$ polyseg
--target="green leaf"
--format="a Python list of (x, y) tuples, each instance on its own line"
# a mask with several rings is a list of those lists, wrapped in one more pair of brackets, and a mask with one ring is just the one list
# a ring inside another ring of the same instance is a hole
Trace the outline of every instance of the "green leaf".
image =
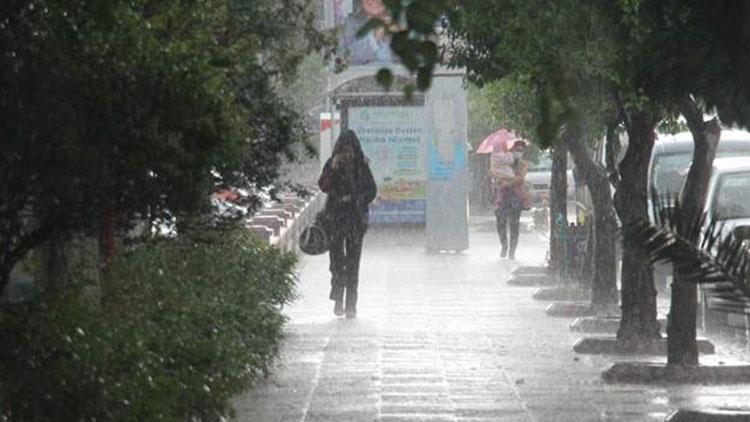
[(392, 36), (391, 43), (391, 49), (398, 54), (403, 54), (412, 53), (414, 52), (409, 51), (410, 42), (407, 31), (399, 31)]
[(416, 88), (413, 84), (409, 83), (411, 84), (406, 84), (403, 89), (404, 95), (407, 100), (407, 101), (411, 101), (416, 90)]
[(387, 91), (391, 88), (394, 78), (392, 73), (389, 69), (385, 68), (380, 68), (376, 74), (376, 79), (379, 85), (383, 86)]
[(431, 66), (435, 65), (438, 60), (438, 51), (437, 47), (435, 43), (431, 41), (422, 41), (419, 45), (419, 51), (423, 57), (426, 65)]
[[(388, 11), (390, 16), (396, 18), (400, 17), (402, 12), (403, 8), (402, 0), (383, 0), (383, 3)], [(397, 20), (399, 19), (394, 19)]]
[(423, 34), (429, 34), (433, 32), (433, 25), (437, 18), (437, 12), (430, 7), (430, 1), (418, 0), (411, 3), (406, 10), (406, 18), (409, 28)]
[(378, 18), (372, 18), (365, 23), (362, 27), (360, 27), (356, 34), (356, 38), (361, 38), (365, 36), (374, 30), (385, 26), (385, 22)]
[(421, 67), (417, 73), (417, 88), (421, 91), (426, 91), (431, 86), (432, 76), (432, 67)]
[[(688, 237), (681, 235), (678, 229), (678, 216), (683, 212), (679, 200), (667, 198), (666, 200), (659, 199), (655, 202), (654, 211), (657, 221), (655, 225), (644, 219), (639, 219), (623, 227), (623, 241), (628, 245), (646, 251), (650, 262), (670, 262), (681, 272), (681, 280), (694, 283), (717, 284), (714, 288), (708, 291), (710, 300), (709, 307), (717, 299), (721, 300), (725, 309), (740, 312), (746, 312), (750, 297), (750, 251), (745, 241), (747, 233), (736, 231), (731, 232), (722, 239), (723, 224), (712, 221), (704, 228), (704, 221), (702, 217), (689, 224), (695, 227), (687, 230)], [(689, 238), (691, 230), (701, 230), (705, 240), (697, 245)]]
[(410, 39), (407, 31), (400, 31), (393, 36), (391, 42), (391, 48), (401, 59), (403, 65), (411, 71), (416, 71), (420, 64), (419, 58), (420, 54), (417, 48), (420, 45), (418, 41)]

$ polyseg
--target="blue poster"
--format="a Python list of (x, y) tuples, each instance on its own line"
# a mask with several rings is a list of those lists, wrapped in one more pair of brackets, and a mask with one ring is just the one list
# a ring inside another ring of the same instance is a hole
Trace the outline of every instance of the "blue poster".
[(370, 221), (374, 223), (424, 223), (426, 206), (426, 175), (424, 113), (423, 107), (398, 107), (351, 107), (348, 111), (348, 125), (357, 135), (361, 142), (363, 150), (368, 159), (378, 188), (378, 195), (370, 207)]

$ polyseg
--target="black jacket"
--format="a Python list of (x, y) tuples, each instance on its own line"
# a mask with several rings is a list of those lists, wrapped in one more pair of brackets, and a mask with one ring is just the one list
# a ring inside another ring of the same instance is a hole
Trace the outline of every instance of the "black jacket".
[(328, 159), (325, 165), (318, 182), (320, 190), (328, 194), (325, 206), (325, 215), (326, 230), (331, 237), (352, 230), (362, 233), (367, 229), (368, 221), (369, 205), (377, 195), (377, 188), (371, 170), (365, 160), (356, 160), (348, 165), (340, 165), (334, 169), (332, 165), (332, 159)]

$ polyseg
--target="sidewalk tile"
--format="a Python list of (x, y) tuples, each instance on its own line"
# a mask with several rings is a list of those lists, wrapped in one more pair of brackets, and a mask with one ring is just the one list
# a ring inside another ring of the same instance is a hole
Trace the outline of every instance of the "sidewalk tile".
[[(301, 257), (299, 272), (300, 299), (284, 310), (289, 318), (280, 358), (270, 377), (234, 399), (237, 421), (278, 422), (502, 422), (661, 421), (675, 409), (714, 406), (747, 406), (750, 386), (673, 386), (605, 385), (601, 380), (601, 371), (613, 362), (613, 356), (576, 356), (571, 347), (582, 336), (569, 330), (570, 319), (547, 318), (544, 314), (546, 304), (532, 299), (533, 290), (505, 284), (515, 266), (542, 264), (547, 248), (543, 235), (522, 232), (517, 261), (501, 259), (495, 233), (472, 226), (469, 251), (453, 254), (426, 253), (423, 234), (418, 231), (372, 230), (367, 234), (361, 267), (359, 314), (354, 320), (333, 317), (332, 303), (327, 297), (330, 279), (327, 256)], [(712, 362), (732, 361), (717, 343), (718, 354), (710, 358)]]

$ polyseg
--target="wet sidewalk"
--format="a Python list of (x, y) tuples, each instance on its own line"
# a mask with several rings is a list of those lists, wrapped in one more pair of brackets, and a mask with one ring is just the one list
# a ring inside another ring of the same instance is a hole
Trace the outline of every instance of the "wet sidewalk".
[[(235, 400), (238, 421), (276, 422), (455, 421), (661, 421), (676, 408), (735, 407), (748, 401), (750, 386), (704, 387), (666, 387), (630, 385), (605, 385), (600, 379), (601, 370), (616, 361), (617, 357), (576, 355), (571, 347), (581, 335), (569, 331), (570, 319), (550, 318), (543, 313), (547, 303), (532, 300), (533, 289), (509, 286), (505, 283), (515, 266), (542, 264), (547, 247), (541, 234), (523, 232), (516, 261), (499, 258), (499, 246), (490, 221), (472, 221), (471, 249), (461, 254), (432, 254), (425, 252), (422, 233), (399, 230), (371, 230), (366, 237), (361, 270), (359, 316), (352, 320), (333, 317), (333, 303), (327, 299), (329, 280), (327, 256), (302, 258), (300, 265), (300, 299), (286, 310), (290, 319), (281, 358), (272, 376)], [(722, 355), (721, 344), (717, 344), (719, 354), (709, 359), (714, 362), (732, 358)]]

